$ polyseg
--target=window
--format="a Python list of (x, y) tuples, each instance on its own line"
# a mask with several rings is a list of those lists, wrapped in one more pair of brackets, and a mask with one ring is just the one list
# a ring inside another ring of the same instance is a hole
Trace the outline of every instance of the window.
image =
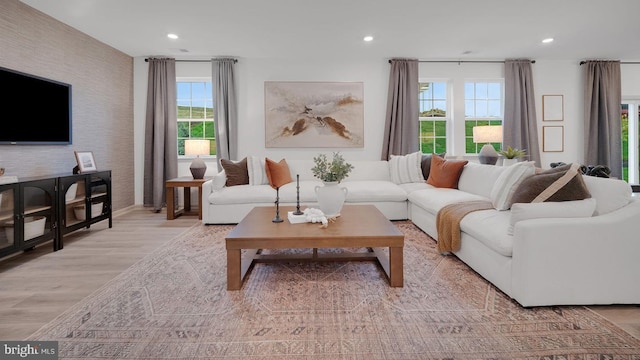
[(214, 122), (213, 109), (212, 86), (210, 81), (177, 81), (177, 128), (178, 156), (185, 156), (184, 143), (185, 139), (208, 139), (211, 143), (211, 150), (210, 155), (216, 155)]
[[(503, 90), (502, 81), (486, 81), (484, 82), (465, 82), (464, 95), (465, 93), (465, 152), (468, 154), (477, 154), (484, 144), (473, 142), (473, 126), (502, 125), (503, 117)], [(500, 150), (502, 145), (501, 143), (491, 143), (496, 150)]]
[(630, 183), (635, 184), (640, 183), (640, 161), (639, 157), (640, 145), (640, 131), (639, 127), (640, 111), (640, 100), (633, 100), (631, 101), (623, 101), (622, 106), (622, 116), (621, 120), (622, 136), (622, 179)]
[(447, 133), (447, 123), (449, 119), (448, 113), (447, 88), (447, 82), (421, 82), (419, 85), (419, 107), (420, 112), (419, 117), (420, 131), (419, 135), (420, 139), (420, 148), (422, 152), (426, 154), (446, 152), (447, 146), (447, 141), (446, 137)]

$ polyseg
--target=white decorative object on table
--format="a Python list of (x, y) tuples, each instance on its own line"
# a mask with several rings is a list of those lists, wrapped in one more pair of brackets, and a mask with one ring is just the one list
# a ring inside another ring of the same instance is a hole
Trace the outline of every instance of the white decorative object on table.
[(303, 211), (303, 212), (306, 218), (307, 222), (316, 223), (322, 223), (322, 225), (326, 227), (328, 224), (328, 220), (324, 213), (320, 209), (312, 208), (308, 208)]
[(315, 191), (320, 209), (330, 218), (338, 216), (347, 197), (348, 190), (337, 185), (346, 178), (353, 168), (351, 164), (347, 163), (339, 153), (335, 152), (330, 162), (325, 154), (321, 154), (313, 159), (315, 165), (312, 169), (313, 175), (323, 181), (324, 186), (316, 186)]
[(344, 204), (349, 190), (338, 185), (338, 182), (324, 182), (324, 186), (316, 186), (315, 191), (317, 195), (318, 204), (321, 210), (329, 217), (334, 217), (338, 216)]

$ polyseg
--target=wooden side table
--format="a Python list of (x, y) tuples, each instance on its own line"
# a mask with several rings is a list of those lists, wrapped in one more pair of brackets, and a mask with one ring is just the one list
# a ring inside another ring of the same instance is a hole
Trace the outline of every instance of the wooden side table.
[[(167, 220), (172, 220), (181, 215), (198, 215), (200, 220), (202, 219), (202, 184), (213, 178), (210, 176), (206, 176), (202, 179), (196, 179), (188, 176), (186, 177), (180, 177), (172, 179), (166, 181), (166, 192), (167, 214)], [(179, 187), (184, 188), (184, 208), (176, 211), (174, 202), (175, 196), (174, 188)], [(193, 186), (198, 188), (199, 209), (198, 213), (191, 211), (191, 206), (190, 191)]]

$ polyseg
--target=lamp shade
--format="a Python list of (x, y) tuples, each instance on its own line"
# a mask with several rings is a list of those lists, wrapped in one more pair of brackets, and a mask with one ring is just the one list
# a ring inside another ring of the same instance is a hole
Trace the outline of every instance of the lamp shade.
[(473, 141), (476, 143), (489, 143), (502, 142), (503, 136), (503, 130), (501, 125), (497, 125), (493, 126), (477, 126), (473, 127)]
[(210, 155), (210, 141), (203, 139), (186, 139), (185, 142), (185, 155)]
[(185, 155), (195, 155), (197, 156), (192, 162), (190, 166), (190, 170), (194, 179), (202, 179), (206, 171), (206, 165), (203, 160), (198, 156), (203, 155), (210, 155), (210, 141), (203, 139), (186, 139), (185, 142)]

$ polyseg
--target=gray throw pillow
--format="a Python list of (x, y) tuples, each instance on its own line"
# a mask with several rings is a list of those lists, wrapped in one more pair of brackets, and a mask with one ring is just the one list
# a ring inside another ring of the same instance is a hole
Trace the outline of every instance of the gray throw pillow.
[[(426, 181), (429, 177), (431, 165), (431, 159), (433, 154), (423, 154), (422, 156), (421, 163), (421, 167), (423, 176)], [(439, 156), (443, 158), (444, 158), (446, 153), (444, 151), (443, 153), (437, 154)]]
[(591, 196), (579, 170), (579, 165), (575, 164), (568, 164), (540, 172), (529, 177), (522, 181), (516, 190), (512, 198), (512, 203), (529, 203), (533, 202), (581, 200), (592, 197)]
[(227, 180), (225, 186), (232, 186), (249, 184), (249, 180), (247, 162), (247, 157), (238, 162), (234, 162), (230, 160), (225, 159), (221, 159), (221, 164), (225, 172)]

